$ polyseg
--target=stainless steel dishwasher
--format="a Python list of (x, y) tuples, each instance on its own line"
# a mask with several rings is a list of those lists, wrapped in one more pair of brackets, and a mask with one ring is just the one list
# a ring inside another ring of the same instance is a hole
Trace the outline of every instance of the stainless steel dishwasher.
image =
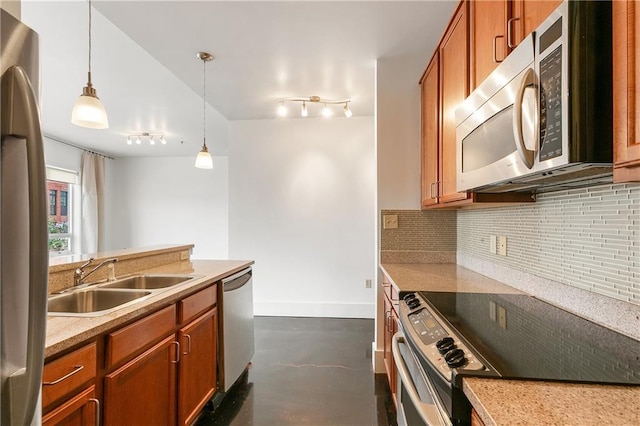
[(242, 374), (250, 362), (254, 353), (254, 327), (252, 269), (250, 267), (222, 280), (223, 290), (222, 313), (223, 329), (223, 380), (222, 387), (226, 393)]

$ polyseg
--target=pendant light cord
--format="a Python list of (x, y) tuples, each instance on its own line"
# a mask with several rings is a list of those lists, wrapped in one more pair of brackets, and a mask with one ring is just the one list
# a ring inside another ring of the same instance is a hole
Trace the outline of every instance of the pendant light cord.
[(203, 146), (207, 147), (206, 146), (206, 60), (204, 59), (202, 60), (203, 64)]
[(91, 86), (91, 68), (92, 46), (92, 41), (91, 37), (92, 27), (92, 21), (91, 4), (92, 6), (91, 0), (88, 1), (89, 4), (88, 13), (89, 14), (88, 21), (89, 27), (88, 25), (89, 30), (88, 45), (89, 50), (88, 65), (88, 85)]

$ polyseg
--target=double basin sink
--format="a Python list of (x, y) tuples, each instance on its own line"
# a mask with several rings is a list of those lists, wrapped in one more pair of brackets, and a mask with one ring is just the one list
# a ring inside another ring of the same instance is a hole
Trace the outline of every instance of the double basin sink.
[(50, 296), (48, 300), (48, 314), (54, 316), (95, 316), (104, 315), (144, 299), (152, 294), (167, 290), (174, 286), (178, 285), (199, 277), (190, 275), (134, 275), (113, 281), (97, 284), (92, 284), (86, 287), (68, 290), (62, 294)]

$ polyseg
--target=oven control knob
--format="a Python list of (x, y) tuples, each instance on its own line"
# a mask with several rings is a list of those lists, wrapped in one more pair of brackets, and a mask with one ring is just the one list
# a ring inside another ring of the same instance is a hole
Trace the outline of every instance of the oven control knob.
[(420, 306), (421, 304), (419, 300), (417, 299), (413, 299), (407, 302), (406, 302), (408, 307), (411, 309), (414, 309)]
[(441, 354), (445, 354), (451, 350), (456, 348), (456, 346), (452, 337), (445, 337), (441, 339), (436, 343), (436, 347)]
[(416, 299), (416, 297), (415, 293), (410, 293), (406, 295), (403, 298), (404, 301), (407, 302), (412, 301), (410, 300)]
[(448, 366), (452, 368), (462, 367), (468, 361), (464, 355), (464, 350), (457, 348), (459, 349), (453, 349), (445, 354), (444, 358)]

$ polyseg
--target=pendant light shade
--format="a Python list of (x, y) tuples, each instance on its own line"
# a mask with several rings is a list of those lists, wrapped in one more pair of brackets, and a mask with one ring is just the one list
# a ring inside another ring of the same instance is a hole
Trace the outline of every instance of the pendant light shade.
[(203, 61), (203, 145), (201, 150), (198, 154), (195, 161), (195, 167), (203, 169), (213, 169), (213, 161), (206, 145), (206, 62), (212, 61), (213, 56), (206, 52), (198, 52), (197, 57)]
[(83, 89), (82, 93), (73, 106), (72, 113), (71, 122), (76, 125), (83, 127), (95, 129), (104, 129), (108, 128), (108, 118), (104, 107), (97, 95), (95, 90), (92, 85), (91, 78), (91, 4), (91, 0), (89, 0), (89, 45), (88, 78), (87, 84)]

